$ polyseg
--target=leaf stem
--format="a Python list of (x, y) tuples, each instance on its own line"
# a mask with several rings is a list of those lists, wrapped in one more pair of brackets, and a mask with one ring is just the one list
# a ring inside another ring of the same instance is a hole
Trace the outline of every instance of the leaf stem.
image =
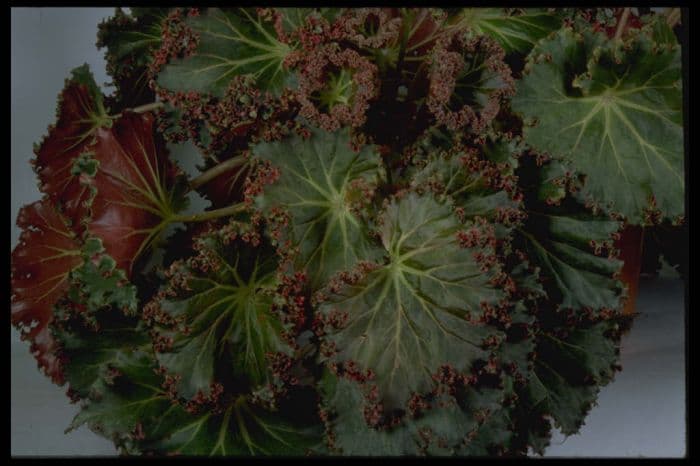
[(617, 28), (614, 38), (615, 39), (619, 39), (622, 35), (623, 31), (628, 19), (631, 10), (632, 9), (628, 7), (624, 8), (624, 9), (619, 22)]
[(240, 156), (234, 157), (218, 164), (202, 173), (198, 176), (190, 180), (190, 186), (192, 190), (196, 189), (201, 186), (227, 171), (233, 168), (246, 164), (248, 159), (241, 155)]
[(152, 103), (151, 103), (132, 108), (131, 111), (135, 113), (144, 113), (153, 110), (158, 109), (163, 107), (165, 105), (161, 102), (154, 102)]
[(246, 206), (244, 203), (239, 203), (227, 207), (200, 213), (188, 216), (183, 216), (177, 215), (172, 217), (172, 221), (185, 222), (200, 222), (222, 217), (229, 216), (245, 210)]
[(680, 8), (670, 8), (665, 11), (667, 24), (672, 28), (676, 26), (680, 22), (681, 18), (681, 12)]
[[(136, 107), (127, 110), (134, 113), (143, 113), (158, 109), (163, 107), (165, 105), (161, 102), (151, 102), (153, 103), (146, 104)], [(117, 119), (121, 117), (122, 113), (117, 114), (108, 116), (111, 119)]]

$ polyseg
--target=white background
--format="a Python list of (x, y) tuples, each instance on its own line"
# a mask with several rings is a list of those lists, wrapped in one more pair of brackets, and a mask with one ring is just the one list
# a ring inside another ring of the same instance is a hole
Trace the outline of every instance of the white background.
[[(685, 377), (683, 317), (683, 283), (674, 277), (642, 281), (637, 311), (641, 314), (629, 335), (623, 337), (622, 363), (623, 370), (612, 384), (602, 389), (597, 407), (592, 410), (580, 434), (566, 438), (556, 432), (545, 456), (650, 457), (677, 457), (685, 455)], [(11, 12), (11, 132), (11, 246), (15, 247), (19, 234), (15, 221), (20, 206), (40, 198), (35, 176), (28, 162), (32, 157), (32, 143), (40, 140), (55, 117), (56, 99), (70, 70), (88, 62), (98, 84), (108, 82), (102, 52), (95, 48), (97, 23), (112, 13), (112, 8), (13, 8)], [(28, 344), (19, 340), (18, 331), (11, 329), (11, 454), (51, 456), (114, 455), (116, 451), (111, 443), (83, 427), (66, 435), (64, 431), (79, 407), (70, 404), (63, 388), (54, 385), (36, 369), (36, 364), (28, 349)]]

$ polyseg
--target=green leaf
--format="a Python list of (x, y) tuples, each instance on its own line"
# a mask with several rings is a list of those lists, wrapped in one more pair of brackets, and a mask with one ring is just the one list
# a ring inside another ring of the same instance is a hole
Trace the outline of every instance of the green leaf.
[(149, 348), (151, 343), (149, 336), (132, 318), (128, 318), (120, 311), (109, 310), (101, 311), (94, 317), (100, 326), (97, 330), (87, 328), (78, 322), (65, 323), (53, 328), (53, 334), (61, 343), (61, 352), (67, 359), (65, 366), (65, 376), (70, 385), (71, 391), (83, 399), (89, 396), (98, 396), (104, 381), (110, 376), (109, 372), (111, 368), (118, 368), (129, 362), (138, 349)]
[[(490, 454), (489, 448), (500, 442), (507, 442), (512, 434), (508, 430), (508, 416), (500, 404), (503, 391), (496, 389), (469, 389), (459, 404), (452, 395), (438, 395), (415, 417), (406, 415), (399, 424), (379, 430), (368, 426), (363, 415), (365, 400), (360, 386), (344, 378), (325, 373), (319, 384), (323, 399), (322, 404), (328, 415), (327, 429), (333, 439), (332, 452), (348, 456), (443, 456), (447, 455), (486, 456)], [(489, 410), (495, 415), (487, 415), (485, 422), (479, 423), (476, 412), (484, 413)]]
[(281, 13), (283, 31), (288, 34), (293, 32), (304, 26), (306, 24), (307, 18), (312, 17), (316, 18), (320, 17), (325, 19), (331, 21), (338, 17), (342, 10), (339, 8), (331, 8), (327, 7), (317, 8), (295, 8), (284, 7), (276, 9)]
[(283, 339), (284, 326), (273, 308), (276, 289), (279, 284), (276, 273), (278, 264), (273, 250), (264, 244), (256, 248), (239, 238), (227, 245), (211, 234), (200, 241), (199, 254), (175, 270), (186, 279), (183, 284), (171, 286), (175, 295), (160, 302), (161, 308), (169, 317), (181, 321), (173, 328), (163, 327), (157, 329), (162, 337), (173, 338), (172, 349), (157, 354), (160, 364), (170, 372), (183, 377), (177, 386), (180, 396), (191, 398), (200, 390), (208, 394), (210, 386), (222, 375), (218, 371), (247, 379), (253, 386), (266, 382), (270, 376), (266, 353), (271, 352), (291, 353), (291, 349)]
[(327, 133), (321, 130), (313, 130), (313, 136), (306, 140), (298, 136), (280, 142), (260, 143), (252, 149), (253, 156), (259, 160), (269, 162), (280, 171), (276, 182), (264, 188), (264, 193), (256, 198), (256, 206), (268, 215), (278, 208), (286, 210), (291, 217), (289, 227), (284, 230), (285, 239), (290, 241), (293, 248), (298, 248), (295, 264), (298, 269), (306, 269), (313, 289), (318, 289), (335, 273), (352, 268), (359, 261), (369, 261), (378, 257), (378, 250), (369, 237), (365, 224), (355, 208), (364, 204), (380, 180), (385, 179), (380, 156), (372, 146), (364, 146), (358, 153), (351, 150), (349, 131), (345, 129), (332, 133)]
[(667, 22), (667, 18), (666, 15), (653, 15), (651, 19), (650, 25), (645, 26), (645, 28), (651, 29), (652, 37), (657, 44), (677, 45), (677, 39), (672, 29)]
[[(120, 373), (109, 383), (101, 382), (99, 395), (86, 403), (71, 425), (71, 430), (85, 423), (98, 433), (112, 440), (127, 453), (138, 454), (146, 453), (196, 455), (301, 455), (315, 447), (320, 441), (320, 424), (310, 421), (307, 412), (301, 412), (295, 417), (286, 412), (269, 412), (250, 404), (243, 395), (237, 399), (226, 402), (221, 410), (204, 410), (192, 415), (179, 404), (173, 402), (161, 386), (164, 378), (156, 373), (152, 357), (144, 353), (135, 353), (132, 357), (113, 364)], [(314, 409), (306, 403), (296, 407), (305, 410)]]
[(432, 388), (432, 377), (443, 364), (449, 364), (459, 371), (469, 370), (473, 362), (486, 356), (480, 345), (485, 337), (496, 332), (488, 326), (471, 323), (467, 318), (481, 315), (481, 303), (495, 305), (505, 295), (490, 284), (494, 270), (482, 271), (474, 256), (476, 252), (490, 252), (484, 248), (461, 248), (456, 235), (461, 226), (450, 205), (438, 203), (432, 196), (410, 193), (405, 198), (391, 202), (381, 218), (381, 238), (388, 260), (356, 283), (347, 283), (318, 307), (319, 314), (326, 316), (339, 312), (348, 315), (344, 327), (324, 337), (338, 349), (335, 360), (340, 361), (354, 360), (364, 370), (370, 369), (374, 372), (382, 401), (390, 409), (403, 406), (413, 393), (423, 393)]
[(281, 14), (283, 31), (288, 34), (298, 29), (304, 25), (307, 17), (308, 17), (315, 12), (315, 8), (281, 8), (277, 9)]
[[(537, 267), (534, 271), (529, 269), (530, 263), (525, 261), (516, 265), (510, 272), (511, 277), (513, 278), (517, 285), (517, 287), (527, 295), (535, 299), (540, 298), (544, 298), (548, 295), (542, 286), (540, 278), (540, 271)], [(519, 312), (515, 315), (518, 317), (518, 322), (524, 322), (531, 323), (525, 313)], [(519, 306), (515, 308), (519, 311), (521, 310)]]
[(498, 41), (507, 53), (514, 53), (527, 54), (538, 41), (559, 28), (562, 20), (554, 14), (543, 9), (527, 8), (510, 15), (505, 9), (493, 8), (465, 8), (458, 17), (458, 25), (465, 26), (475, 34), (487, 35)]
[(161, 387), (162, 377), (155, 373), (152, 357), (146, 353), (136, 352), (126, 357), (114, 360), (111, 365), (120, 372), (112, 381), (99, 380), (94, 391), (94, 396), (83, 405), (71, 424), (68, 430), (73, 430), (86, 423), (91, 430), (113, 441), (119, 447), (123, 447), (133, 442), (136, 425), (148, 426), (161, 420), (163, 416), (173, 409), (165, 391)]
[[(523, 380), (527, 380), (530, 375), (531, 364), (528, 358), (529, 353), (535, 352), (535, 344), (533, 339), (529, 337), (517, 342), (509, 342), (507, 341), (500, 345), (498, 353), (500, 362), (505, 365), (514, 365), (514, 370), (523, 376)], [(527, 324), (531, 324), (534, 319), (521, 312), (520, 318), (528, 318)]]
[(472, 433), (456, 451), (458, 456), (494, 456), (494, 451), (509, 453), (509, 447), (513, 433), (510, 426), (510, 409), (503, 406), (503, 391), (495, 389), (484, 389), (479, 391), (471, 390), (465, 402), (473, 410), (477, 410), (486, 414), (486, 418), (481, 425), (476, 425), (471, 429)]
[(100, 239), (93, 237), (86, 239), (82, 249), (85, 260), (83, 264), (72, 271), (72, 280), (74, 285), (79, 291), (79, 297), (75, 302), (81, 302), (91, 311), (95, 311), (105, 307), (115, 307), (123, 310), (128, 313), (135, 313), (137, 306), (136, 288), (129, 283), (124, 271), (116, 267), (116, 262), (106, 252)]
[(139, 8), (131, 7), (131, 14), (127, 14), (120, 8), (116, 8), (114, 15), (99, 24), (97, 48), (106, 48), (105, 57), (107, 64), (107, 71), (112, 78), (117, 90), (112, 111), (116, 113), (123, 108), (131, 108), (152, 102), (156, 96), (149, 87), (148, 65), (152, 62), (153, 53), (162, 43), (162, 24), (170, 10), (166, 8)]
[(611, 241), (611, 235), (619, 230), (619, 222), (587, 214), (560, 213), (551, 209), (544, 212), (529, 211), (530, 220), (520, 232), (527, 239), (527, 250), (534, 263), (541, 267), (543, 277), (561, 294), (560, 307), (578, 310), (585, 308), (597, 310), (604, 308), (617, 309), (621, 303), (621, 283), (611, 278), (622, 267), (622, 261), (594, 255), (590, 243), (592, 241), (600, 242)]
[[(437, 194), (449, 196), (455, 205), (463, 209), (463, 218), (472, 220), (476, 217), (481, 217), (492, 221), (496, 220), (499, 210), (504, 209), (520, 210), (520, 203), (513, 200), (510, 194), (502, 188), (492, 186), (495, 177), (494, 171), (501, 177), (513, 176), (518, 161), (513, 157), (516, 149), (516, 142), (489, 136), (480, 148), (478, 158), (472, 155), (471, 160), (478, 160), (484, 163), (482, 169), (470, 169), (465, 158), (467, 154), (463, 151), (438, 151), (430, 144), (424, 147), (426, 154), (422, 156), (427, 162), (417, 161), (424, 165), (416, 169), (411, 179), (411, 188), (420, 189), (427, 187)], [(503, 238), (509, 235), (510, 229), (500, 225), (495, 225), (497, 236)]]
[(290, 73), (283, 68), (283, 61), (291, 50), (288, 45), (278, 40), (272, 24), (263, 22), (257, 15), (254, 9), (239, 8), (222, 10), (217, 8), (209, 8), (199, 16), (187, 18), (186, 22), (199, 36), (199, 42), (194, 53), (182, 59), (175, 59), (160, 72), (157, 79), (159, 85), (171, 91), (194, 91), (211, 94), (222, 98), (232, 78), (239, 75), (253, 75), (259, 88), (276, 94), (280, 94)]
[[(588, 176), (582, 191), (582, 197), (598, 202), (604, 210), (622, 213), (633, 224), (645, 223), (644, 210), (651, 206), (652, 195), (664, 218), (676, 218), (684, 213), (683, 139), (680, 61), (680, 47), (676, 45), (656, 45), (644, 31), (638, 33), (626, 42), (612, 41), (599, 45), (606, 40), (599, 34), (578, 34), (568, 29), (564, 29), (551, 39), (540, 43), (530, 54), (525, 76), (519, 83), (517, 93), (512, 102), (513, 109), (528, 119), (536, 119), (535, 126), (524, 126), (525, 141), (535, 149), (568, 159), (576, 170)], [(581, 61), (587, 62), (586, 69), (580, 69)]]
[(156, 440), (144, 442), (141, 448), (145, 451), (159, 454), (168, 453), (197, 456), (201, 456), (296, 455), (306, 455), (320, 444), (321, 432), (320, 424), (306, 422), (306, 413), (296, 417), (278, 412), (269, 412), (250, 404), (243, 396), (233, 401), (220, 413), (208, 411), (192, 416), (179, 407), (168, 410), (148, 438)]
[(326, 371), (320, 382), (319, 388), (322, 394), (322, 406), (331, 418), (327, 427), (334, 437), (331, 454), (336, 452), (346, 456), (398, 456), (410, 454), (416, 454), (417, 442), (413, 437), (408, 429), (403, 426), (389, 430), (375, 430), (368, 426), (363, 415), (365, 401), (362, 391), (358, 385), (344, 378), (340, 378)]
[(144, 67), (151, 61), (150, 49), (157, 47), (161, 42), (161, 23), (167, 17), (168, 9), (158, 8), (130, 8), (132, 14), (128, 15), (119, 6), (115, 11), (115, 15), (100, 25), (100, 30), (98, 34), (98, 47), (107, 47), (106, 55), (109, 63), (116, 63), (121, 60), (125, 60), (131, 56), (129, 65), (135, 67)]
[(61, 344), (61, 353), (66, 361), (64, 365), (65, 376), (73, 393), (82, 398), (99, 391), (102, 382), (112, 368), (128, 360), (136, 348), (150, 348), (151, 341), (144, 329), (134, 315), (137, 308), (136, 287), (129, 283), (123, 270), (117, 269), (115, 261), (106, 254), (100, 239), (88, 238), (82, 247), (83, 264), (71, 271), (69, 288), (64, 299), (58, 302), (54, 310), (56, 318), (52, 326), (52, 334)]
[(539, 202), (556, 204), (560, 202), (566, 197), (567, 193), (566, 187), (564, 181), (571, 170), (569, 166), (565, 162), (553, 159), (540, 168), (540, 180), (537, 191), (537, 198)]
[(496, 41), (486, 36), (480, 36), (475, 40), (471, 40), (466, 34), (452, 34), (449, 40), (437, 45), (432, 55), (432, 64), (430, 72), (430, 89), (426, 103), (439, 124), (444, 124), (451, 132), (463, 127), (475, 134), (482, 133), (496, 116), (501, 105), (505, 98), (513, 94), (515, 85), (511, 70), (503, 61), (504, 53)]
[(579, 328), (570, 333), (566, 338), (555, 337), (549, 333), (544, 333), (538, 346), (538, 356), (534, 375), (529, 386), (529, 396), (536, 408), (552, 416), (556, 424), (566, 436), (578, 431), (595, 400), (601, 385), (607, 384), (612, 378), (614, 372), (613, 365), (617, 363), (618, 357), (615, 342), (605, 334), (613, 325), (609, 322), (603, 322), (588, 328)]
[(581, 367), (584, 372), (600, 384), (605, 384), (611, 380), (614, 374), (613, 365), (616, 361), (617, 351), (614, 341), (605, 334), (614, 328), (615, 324), (608, 321), (604, 321), (589, 328), (578, 328), (570, 332), (564, 340), (550, 334), (546, 334), (548, 348), (544, 349), (540, 343), (540, 352), (556, 353), (562, 362)]

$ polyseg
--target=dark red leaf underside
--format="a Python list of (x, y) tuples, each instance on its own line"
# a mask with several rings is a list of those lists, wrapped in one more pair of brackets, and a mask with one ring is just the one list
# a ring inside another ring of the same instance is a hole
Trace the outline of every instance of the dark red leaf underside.
[[(611, 39), (615, 36), (619, 24), (624, 10), (624, 8), (619, 8), (615, 15), (617, 21), (616, 22), (615, 26), (609, 27), (603, 27), (600, 23), (594, 22), (593, 27), (594, 30), (599, 30), (604, 29), (607, 36)], [(638, 29), (642, 28), (643, 24), (639, 17), (634, 14), (635, 13), (630, 12), (626, 22), (623, 26), (623, 30), (621, 36), (631, 29)]]
[(97, 191), (92, 204), (92, 212), (88, 230), (101, 239), (106, 251), (130, 277), (133, 263), (158, 231), (164, 217), (168, 215), (171, 202), (170, 194), (177, 172), (176, 166), (169, 161), (163, 141), (154, 137), (154, 116), (150, 114), (125, 113), (119, 120), (115, 121), (111, 129), (100, 128), (96, 133), (96, 140), (92, 150), (99, 166), (95, 177), (91, 180)]
[(95, 115), (100, 115), (89, 89), (85, 84), (72, 82), (63, 90), (60, 99), (57, 123), (50, 127), (48, 135), (36, 151), (35, 168), (41, 182), (40, 190), (49, 195), (55, 205), (59, 205), (75, 231), (79, 233), (83, 229), (79, 226), (84, 213), (84, 207), (90, 196), (90, 190), (80, 182), (80, 178), (71, 173), (75, 158), (85, 152), (93, 140), (93, 135), (96, 125)]
[(22, 331), (22, 338), (32, 340), (31, 350), (41, 367), (54, 382), (62, 385), (63, 379), (60, 363), (56, 355), (56, 343), (49, 330), (54, 305), (62, 296), (69, 286), (68, 276), (70, 271), (81, 264), (80, 246), (74, 234), (67, 225), (67, 220), (57, 212), (48, 199), (44, 199), (21, 208), (17, 222), (18, 226), (23, 229), (17, 245), (12, 254), (11, 277), (12, 294), (11, 299), (11, 322)]
[(443, 31), (441, 29), (442, 25), (442, 20), (437, 20), (429, 10), (423, 9), (418, 13), (414, 22), (411, 26), (410, 34), (407, 40), (406, 46), (409, 51), (409, 56), (422, 56), (431, 51), (440, 35)]
[(225, 207), (243, 199), (243, 191), (244, 185), (248, 172), (247, 166), (239, 166), (230, 169), (203, 185), (199, 190), (201, 194), (211, 201), (213, 208)]

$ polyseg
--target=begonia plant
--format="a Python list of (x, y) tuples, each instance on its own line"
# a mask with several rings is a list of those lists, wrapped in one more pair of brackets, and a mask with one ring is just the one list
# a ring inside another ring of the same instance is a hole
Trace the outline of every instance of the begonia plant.
[[(114, 91), (105, 95), (86, 65), (73, 70), (59, 96), (56, 120), (36, 148), (33, 163), (43, 197), (21, 209), (17, 222), (23, 233), (12, 254), (11, 320), (30, 344), (40, 368), (81, 407), (69, 429), (85, 424), (129, 455), (446, 455), (475, 456), (543, 454), (554, 426), (567, 435), (578, 432), (599, 391), (619, 368), (619, 339), (627, 318), (621, 312), (628, 295), (617, 245), (623, 228), (684, 222), (683, 118), (678, 10), (663, 15), (640, 8), (557, 9), (507, 8), (130, 8), (100, 23), (97, 46), (103, 48)], [(169, 153), (173, 145), (187, 142), (197, 147), (197, 173), (186, 173)]]

